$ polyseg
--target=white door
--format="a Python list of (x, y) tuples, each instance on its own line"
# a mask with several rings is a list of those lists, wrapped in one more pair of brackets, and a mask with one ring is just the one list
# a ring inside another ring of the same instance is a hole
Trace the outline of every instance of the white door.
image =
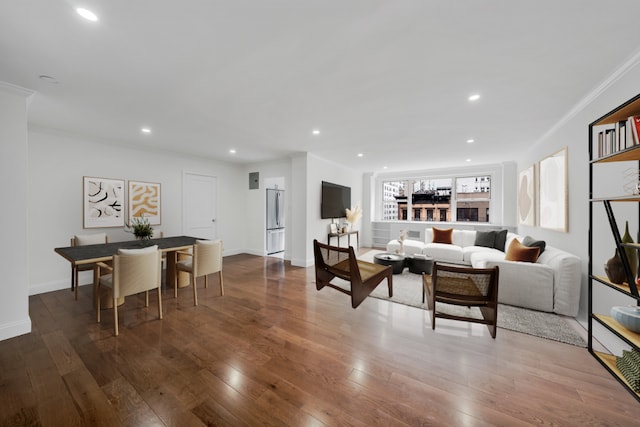
[(213, 176), (184, 172), (183, 175), (183, 229), (185, 235), (206, 239), (213, 239), (217, 238), (217, 225), (216, 221), (217, 207), (217, 178)]

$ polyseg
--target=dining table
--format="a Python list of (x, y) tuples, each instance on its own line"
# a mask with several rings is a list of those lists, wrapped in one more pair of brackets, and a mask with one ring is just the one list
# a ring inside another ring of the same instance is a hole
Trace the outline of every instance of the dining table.
[[(191, 248), (199, 238), (190, 236), (173, 236), (173, 237), (151, 238), (153, 239), (123, 241), (89, 245), (60, 247), (54, 249), (54, 251), (70, 262), (74, 267), (79, 265), (110, 261), (115, 254), (117, 254), (119, 249), (140, 249), (151, 246), (157, 245), (159, 250), (166, 255), (165, 286), (172, 286), (177, 275), (176, 264), (178, 257), (178, 252), (186, 250)], [(178, 278), (178, 287), (187, 286), (189, 278), (187, 274), (180, 274)], [(108, 306), (103, 308), (113, 307), (109, 299), (103, 297), (100, 301)], [(120, 305), (123, 301), (118, 302)]]

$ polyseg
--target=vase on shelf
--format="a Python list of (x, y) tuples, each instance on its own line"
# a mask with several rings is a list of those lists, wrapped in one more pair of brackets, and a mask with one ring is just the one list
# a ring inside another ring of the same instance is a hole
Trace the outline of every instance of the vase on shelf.
[[(628, 260), (632, 275), (635, 278), (637, 274), (638, 261), (637, 252), (636, 248), (629, 247), (625, 247), (625, 252)], [(625, 226), (625, 232), (621, 239), (622, 243), (634, 243), (634, 242), (629, 232), (629, 225), (627, 220)]]
[(621, 284), (626, 280), (624, 267), (618, 251), (616, 248), (614, 256), (607, 261), (604, 267), (605, 272), (609, 280), (610, 281), (615, 284)]

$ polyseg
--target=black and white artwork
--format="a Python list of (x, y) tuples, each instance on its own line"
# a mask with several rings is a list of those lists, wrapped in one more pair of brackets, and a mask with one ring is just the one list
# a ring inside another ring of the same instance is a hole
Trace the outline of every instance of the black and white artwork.
[(83, 228), (90, 228), (113, 227), (124, 227), (124, 188), (125, 184), (124, 180), (90, 177), (84, 176), (83, 181)]

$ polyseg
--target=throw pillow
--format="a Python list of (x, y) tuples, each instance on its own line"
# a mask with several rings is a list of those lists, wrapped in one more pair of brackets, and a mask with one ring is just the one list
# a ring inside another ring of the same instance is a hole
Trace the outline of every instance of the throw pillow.
[(522, 244), (528, 247), (539, 247), (540, 249), (539, 255), (541, 255), (544, 251), (546, 247), (546, 241), (536, 240), (529, 236), (527, 236), (523, 239)]
[(433, 227), (433, 243), (453, 244), (452, 238), (453, 228), (447, 229), (440, 229)]
[(495, 239), (494, 248), (499, 250), (503, 252), (505, 252), (505, 247), (508, 230), (506, 229), (501, 229), (503, 230), (496, 231)]
[(511, 261), (515, 261), (528, 262), (535, 263), (539, 255), (540, 247), (530, 247), (524, 246), (521, 242), (513, 238), (505, 256), (505, 260)]
[(476, 231), (475, 243), (474, 244), (475, 246), (479, 246), (491, 248), (494, 248), (495, 242), (496, 231)]

